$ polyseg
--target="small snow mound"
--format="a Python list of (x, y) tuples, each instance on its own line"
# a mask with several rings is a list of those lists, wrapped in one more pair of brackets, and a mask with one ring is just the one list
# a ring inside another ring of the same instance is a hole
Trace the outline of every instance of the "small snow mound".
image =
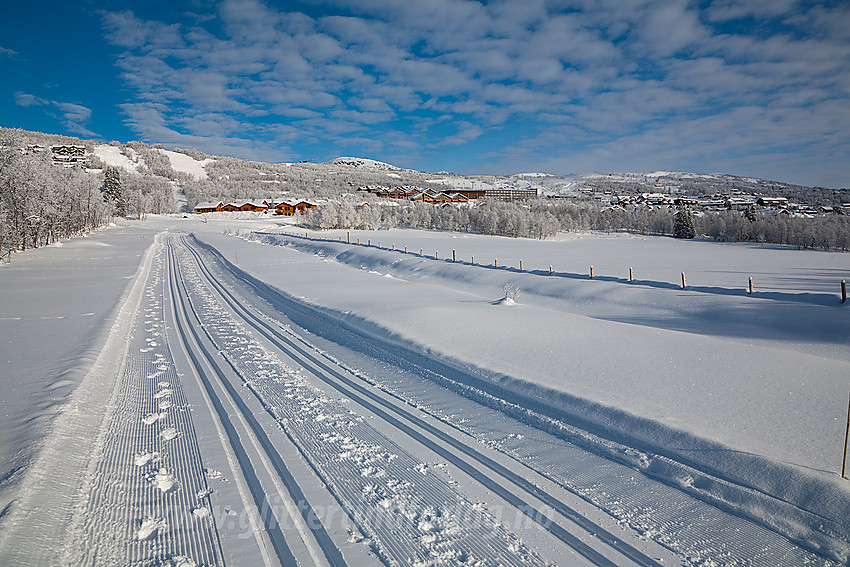
[(192, 513), (195, 518), (202, 519), (210, 517), (210, 512), (208, 508), (204, 507), (199, 507), (192, 510)]
[(499, 306), (513, 306), (518, 305), (516, 301), (511, 298), (505, 297), (493, 302), (492, 301), (492, 305)]

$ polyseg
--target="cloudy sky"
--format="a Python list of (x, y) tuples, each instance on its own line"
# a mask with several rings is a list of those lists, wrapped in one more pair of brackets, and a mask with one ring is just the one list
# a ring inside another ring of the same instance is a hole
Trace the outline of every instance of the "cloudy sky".
[(792, 0), (502, 0), (482, 2), (463, 0), (146, 1), (112, 0), (45, 1), (5, 3), (0, 32), (0, 125), (107, 140), (141, 140), (266, 161), (326, 160), (351, 154), (421, 170), (469, 173), (632, 171), (724, 172), (827, 187), (850, 187), (850, 1), (803, 2)]

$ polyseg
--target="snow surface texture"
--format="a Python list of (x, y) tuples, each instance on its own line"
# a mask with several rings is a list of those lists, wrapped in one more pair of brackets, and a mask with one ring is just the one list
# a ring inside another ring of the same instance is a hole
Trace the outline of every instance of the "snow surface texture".
[[(420, 565), (438, 565), (446, 561), (494, 563), (502, 565), (544, 565), (535, 553), (524, 548), (514, 535), (509, 533), (491, 517), (463, 498), (439, 476), (421, 474), (416, 471), (425, 465), (363, 420), (353, 415), (342, 403), (327, 397), (298, 373), (277, 360), (232, 319), (216, 297), (206, 289), (201, 277), (191, 268), (184, 275), (192, 295), (198, 298), (198, 311), (203, 319), (213, 322), (208, 327), (211, 337), (251, 388), (269, 409), (314, 468), (373, 540), (380, 555), (390, 563), (414, 561)], [(383, 517), (375, 521), (376, 510)]]
[[(487, 519), (493, 510), (470, 495), (470, 485), (446, 480), (435, 463), (419, 456), (401, 430), (371, 429), (372, 417), (357, 417), (353, 403), (315, 390), (295, 363), (279, 359), (221, 305), (197, 269), (217, 265), (215, 279), (228, 280), (246, 305), (261, 297), (287, 304), (313, 335), (278, 326), (280, 334), (320, 357), (321, 344), (353, 378), (446, 425), (458, 435), (521, 466), (549, 494), (568, 493), (675, 554), (683, 564), (798, 565), (848, 561), (848, 485), (837, 477), (847, 400), (849, 322), (837, 296), (837, 282), (850, 275), (847, 255), (655, 238), (592, 235), (542, 242), (410, 231), (358, 232), (316, 235), (336, 241), (266, 234), (248, 235), (245, 226), (272, 228), (267, 220), (219, 218), (153, 219), (141, 226), (192, 231), (219, 251), (203, 249), (202, 263), (177, 253), (181, 276), (169, 272), (170, 284), (186, 286), (178, 295), (198, 312), (213, 353), (207, 364), (223, 364), (264, 406), (252, 414), (271, 418), (317, 477), (309, 492), (326, 487), (360, 525), (341, 540), (331, 525), (328, 532), (347, 559), (366, 545), (384, 559), (411, 553), (428, 563), (448, 560), (457, 541), (481, 541), (470, 531), (459, 531), (438, 501), (453, 502), (449, 510), (474, 510), (495, 536), (479, 549), (480, 557), (537, 562), (535, 550)], [(105, 556), (158, 563), (233, 563), (232, 538), (220, 553), (207, 528), (226, 518), (244, 480), (199, 437), (194, 450), (193, 423), (209, 412), (193, 387), (187, 392), (166, 331), (175, 326), (163, 312), (164, 258), (151, 251), (134, 280), (109, 281), (114, 290), (134, 283), (100, 356), (76, 391), (35, 464), (21, 467), (28, 479), (1, 518), (0, 557), (37, 559), (22, 541), (67, 542), (57, 552), (71, 558), (94, 557), (73, 534), (88, 533)], [(34, 416), (41, 402), (4, 385), (3, 396)], [(399, 514), (399, 533), (380, 531), (385, 523), (372, 524), (376, 508)], [(452, 443), (435, 442), (431, 448), (454, 468), (468, 465), (451, 452)], [(29, 274), (11, 264), (1, 274), (24, 289)], [(47, 333), (39, 346), (48, 352), (64, 347), (60, 336)], [(3, 451), (25, 448), (41, 439), (13, 438)], [(37, 365), (16, 357), (14, 367), (22, 372)], [(756, 294), (746, 294), (747, 276), (756, 279)], [(505, 286), (519, 290), (508, 309)], [(478, 468), (476, 476), (488, 480), (496, 469)], [(271, 245), (231, 237), (240, 226), (245, 236)], [(130, 253), (124, 260), (135, 268), (142, 257)], [(683, 270), (689, 278), (686, 290), (677, 280)], [(258, 535), (241, 545), (265, 545)], [(482, 468), (483, 455), (465, 459)], [(72, 509), (80, 513), (67, 530)], [(4, 325), (20, 324), (14, 313)], [(283, 291), (277, 297), (263, 281)]]
[[(753, 516), (775, 515), (768, 523), (788, 533), (800, 533), (796, 522), (809, 522), (817, 533), (820, 513), (833, 521), (828, 531), (847, 541), (844, 519), (849, 508), (845, 482), (837, 478), (847, 409), (848, 321), (838, 298), (838, 282), (850, 272), (847, 255), (698, 242), (686, 243), (664, 238), (596, 237), (541, 243), (396, 231), (389, 233), (351, 233), (352, 242), (372, 240), (372, 247), (284, 238), (275, 242), (316, 256), (319, 265), (304, 269), (304, 258), (286, 267), (264, 261), (251, 270), (267, 281), (279, 281), (289, 292), (343, 313), (356, 313), (390, 331), (395, 339), (476, 367), (484, 367), (498, 383), (534, 399), (550, 401), (614, 434), (624, 435), (744, 488), (732, 497), (716, 480), (706, 480), (705, 496), (732, 503)], [(765, 502), (746, 491), (751, 485), (816, 515), (785, 522), (781, 508), (765, 513)], [(641, 468), (686, 489), (693, 488), (694, 477), (652, 460)], [(503, 282), (512, 281), (522, 289), (520, 305), (507, 310), (492, 310)], [(759, 284), (753, 298), (744, 291), (747, 274), (753, 274)], [(595, 279), (564, 267), (587, 266), (596, 263)], [(691, 287), (682, 291), (674, 278), (686, 270)], [(462, 250), (463, 264), (452, 263), (450, 247)], [(360, 268), (359, 273), (337, 274), (339, 264)], [(635, 282), (626, 281), (629, 264), (639, 273)], [(548, 263), (558, 264), (557, 277), (549, 277)], [(415, 280), (436, 284), (440, 288), (414, 286)], [(430, 249), (429, 259), (419, 258), (419, 249)], [(802, 539), (817, 537), (805, 527)], [(329, 282), (346, 281), (343, 291)], [(413, 254), (400, 253), (404, 241)], [(338, 232), (321, 238), (347, 238)], [(471, 263), (471, 252), (477, 255), (476, 268)], [(525, 273), (516, 268), (523, 257)], [(502, 268), (492, 268), (495, 257)]]
[(142, 255), (153, 240), (154, 232), (133, 227), (115, 226), (93, 232), (86, 237), (65, 241), (36, 250), (15, 254), (10, 264), (0, 264), (0, 358), (3, 363), (0, 406), (0, 512), (9, 509), (24, 474), (36, 457), (44, 436), (58, 414), (65, 409), (70, 394), (80, 383), (100, 354), (108, 335), (114, 314), (127, 287), (135, 278)]

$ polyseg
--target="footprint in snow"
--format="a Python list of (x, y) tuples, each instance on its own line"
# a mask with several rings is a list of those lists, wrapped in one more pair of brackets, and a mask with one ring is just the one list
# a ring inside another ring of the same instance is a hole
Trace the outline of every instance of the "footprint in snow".
[(160, 432), (161, 437), (167, 441), (171, 440), (177, 437), (179, 433), (175, 427), (167, 427)]
[(172, 391), (172, 390), (168, 388), (164, 388), (155, 394), (154, 397), (156, 399), (160, 399), (171, 395)]
[(155, 423), (160, 419), (164, 419), (167, 415), (166, 413), (150, 413), (142, 419), (143, 423), (147, 425), (151, 425)]
[(141, 541), (149, 540), (155, 537), (160, 529), (164, 530), (167, 526), (164, 519), (149, 517), (142, 521), (142, 522), (136, 533), (136, 538)]
[(164, 468), (160, 468), (154, 479), (154, 483), (159, 490), (164, 493), (167, 493), (177, 488), (178, 483), (174, 476)]
[(159, 456), (159, 452), (146, 452), (135, 455), (134, 460), (135, 465), (140, 467), (144, 466), (153, 461), (158, 460)]

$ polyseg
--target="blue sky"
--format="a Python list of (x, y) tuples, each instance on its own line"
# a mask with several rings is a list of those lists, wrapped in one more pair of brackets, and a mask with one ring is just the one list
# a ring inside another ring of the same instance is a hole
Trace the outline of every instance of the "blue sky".
[(420, 170), (468, 173), (639, 171), (723, 172), (827, 187), (850, 187), (850, 2), (777, 0), (695, 2), (680, 0), (513, 0), (485, 2), (462, 0), (389, 0), (265, 2), (258, 0), (128, 2), (123, 0), (63, 2), (7, 3), (0, 26), (0, 125), (107, 140), (141, 140), (266, 161), (326, 160), (345, 155), (368, 157)]

